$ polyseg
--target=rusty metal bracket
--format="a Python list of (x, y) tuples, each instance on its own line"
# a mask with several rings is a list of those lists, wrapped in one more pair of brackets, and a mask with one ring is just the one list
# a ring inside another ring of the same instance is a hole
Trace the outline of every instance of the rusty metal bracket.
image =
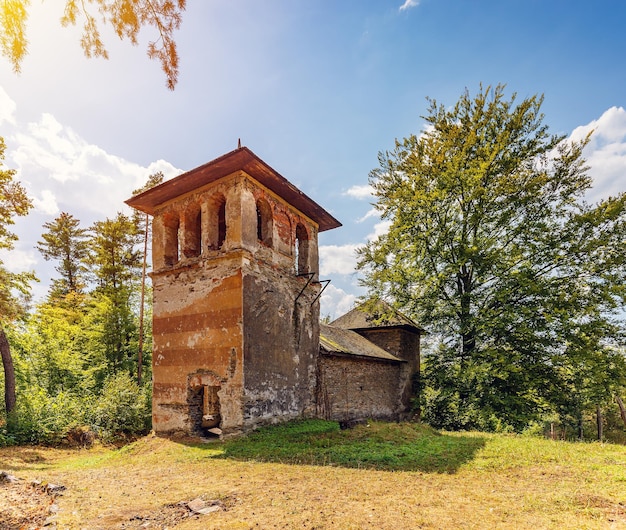
[(312, 272), (308, 273), (303, 273), (297, 274), (297, 277), (306, 277), (308, 278), (306, 283), (297, 296), (294, 302), (298, 302), (297, 301), (304, 292), (306, 288), (310, 285), (316, 273), (315, 272)]
[(321, 280), (318, 282), (315, 283), (323, 284), (325, 284), (324, 285), (318, 294), (313, 301), (312, 300), (311, 306), (319, 299), (326, 288), (331, 281), (332, 280), (329, 279), (325, 280)]

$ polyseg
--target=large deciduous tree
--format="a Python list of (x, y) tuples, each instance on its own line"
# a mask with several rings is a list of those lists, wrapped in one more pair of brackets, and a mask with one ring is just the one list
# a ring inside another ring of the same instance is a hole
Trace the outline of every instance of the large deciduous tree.
[[(21, 315), (25, 307), (20, 296), (26, 296), (29, 291), (29, 283), (35, 276), (30, 273), (11, 273), (0, 259), (0, 352), (4, 371), (5, 409), (8, 414), (14, 409), (16, 401), (14, 368), (9, 343), (6, 336), (4, 327)], [(6, 169), (3, 164), (5, 148), (4, 139), (0, 137), (0, 249), (11, 250), (18, 237), (8, 228), (15, 223), (15, 216), (26, 216), (32, 204), (21, 184), (14, 180), (15, 170)]]
[[(550, 135), (540, 110), (543, 98), (535, 95), (518, 102), (515, 94), (507, 99), (504, 86), (481, 88), (474, 98), (466, 91), (454, 106), (448, 108), (431, 99), (424, 132), (396, 142), (395, 150), (379, 154), (380, 167), (371, 172), (370, 179), (382, 218), (390, 223), (389, 231), (360, 250), (359, 264), (371, 295), (394, 303), (441, 338), (440, 344), (426, 360), (426, 380), (431, 385), (426, 417), (439, 426), (458, 428), (492, 428), (507, 426), (519, 429), (545, 409), (562, 409), (575, 388), (581, 401), (611, 399), (624, 359), (615, 353), (622, 344), (619, 310), (624, 305), (625, 194), (590, 205), (583, 200), (592, 183), (582, 152), (587, 140), (572, 143), (561, 136)], [(613, 374), (616, 379), (591, 382), (602, 372)]]
[[(148, 56), (159, 61), (166, 76), (168, 88), (174, 89), (177, 81), (179, 60), (173, 33), (180, 27), (187, 0), (89, 0), (89, 2), (73, 0), (65, 0), (61, 24), (65, 26), (81, 24), (83, 29), (81, 45), (86, 56), (108, 58), (108, 54), (99, 30), (102, 25), (110, 25), (120, 39), (128, 39), (133, 45), (137, 44), (140, 30), (144, 27), (151, 27), (156, 30), (158, 38), (148, 44)], [(0, 3), (0, 51), (11, 63), (15, 71), (19, 73), (21, 64), (27, 53), (27, 35), (26, 28), (28, 16), (29, 0), (5, 0)]]

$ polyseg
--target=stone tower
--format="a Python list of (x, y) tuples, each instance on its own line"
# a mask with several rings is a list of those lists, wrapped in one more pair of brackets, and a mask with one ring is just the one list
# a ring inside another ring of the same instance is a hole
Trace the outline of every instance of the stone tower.
[(319, 346), (319, 322), (318, 233), (341, 225), (338, 221), (249, 150), (243, 147), (127, 200), (130, 206), (153, 216), (152, 271), (153, 294), (153, 429), (161, 434), (226, 434), (248, 430), (260, 424), (311, 414), (315, 388), (315, 369)]

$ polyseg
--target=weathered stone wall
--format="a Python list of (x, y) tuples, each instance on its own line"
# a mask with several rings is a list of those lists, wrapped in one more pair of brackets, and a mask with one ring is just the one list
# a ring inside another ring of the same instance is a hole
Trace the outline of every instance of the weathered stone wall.
[(242, 421), (243, 369), (242, 307), (240, 259), (229, 259), (218, 263), (208, 262), (183, 270), (153, 275), (154, 297), (153, 336), (154, 343), (153, 360), (153, 426), (156, 432), (164, 433), (180, 431), (186, 433), (197, 432), (198, 403), (195, 399), (202, 385), (219, 386), (219, 396), (223, 421), (221, 428), (226, 432), (237, 430)]
[(340, 421), (359, 419), (375, 419), (394, 420), (399, 418), (406, 410), (401, 400), (402, 388), (407, 375), (407, 363), (392, 363), (347, 357), (332, 356), (321, 354), (318, 365), (316, 397), (317, 415), (324, 418)]
[(415, 396), (418, 390), (416, 377), (420, 374), (420, 335), (402, 328), (398, 327), (396, 328), (380, 328), (359, 330), (358, 333), (378, 346), (399, 358), (407, 361), (407, 367), (408, 375), (403, 383), (402, 394), (402, 402), (407, 410), (411, 405), (411, 398)]
[(296, 297), (306, 284), (306, 279), (261, 265), (257, 266), (258, 270), (251, 274), (249, 270), (244, 273), (244, 365), (245, 369), (244, 386), (244, 421), (247, 428), (263, 423), (280, 421), (301, 416), (310, 413), (313, 401), (316, 359), (319, 347), (319, 303), (310, 304), (320, 288), (310, 284), (296, 302)]
[[(153, 428), (160, 433), (178, 432), (203, 434), (203, 387), (209, 387), (211, 396), (218, 394), (220, 412), (220, 427), (225, 434), (245, 430), (263, 422), (276, 421), (312, 412), (315, 383), (315, 361), (319, 345), (319, 302), (314, 300), (319, 291), (318, 276), (317, 225), (240, 170), (211, 185), (164, 204), (155, 215), (153, 226), (154, 347), (153, 364)], [(312, 282), (305, 288), (308, 278), (296, 276), (299, 270), (313, 274)]]

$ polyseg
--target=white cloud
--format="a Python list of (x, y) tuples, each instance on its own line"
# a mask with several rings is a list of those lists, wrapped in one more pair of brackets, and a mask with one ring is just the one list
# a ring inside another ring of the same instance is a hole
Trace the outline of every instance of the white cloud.
[(351, 274), (356, 272), (356, 248), (360, 245), (354, 244), (347, 244), (345, 245), (324, 245), (319, 247), (320, 269), (320, 275), (326, 277), (335, 274)]
[(403, 11), (411, 8), (416, 7), (419, 5), (419, 0), (405, 0), (404, 5), (400, 6), (399, 11)]
[(348, 293), (342, 289), (329, 284), (322, 295), (320, 301), (320, 313), (322, 317), (328, 316), (333, 320), (346, 313), (354, 307), (357, 297), (353, 294)]
[(385, 234), (388, 232), (391, 225), (391, 220), (385, 220), (379, 222), (374, 225), (374, 231), (367, 236), (367, 240), (370, 241), (376, 240), (380, 236)]
[(626, 110), (621, 107), (611, 107), (603, 113), (601, 117), (575, 129), (570, 136), (570, 140), (581, 141), (589, 132), (593, 131), (590, 141), (586, 147), (584, 153), (590, 168), (590, 174), (593, 179), (593, 188), (586, 197), (593, 202), (615, 195), (626, 190)]
[(376, 208), (371, 208), (365, 215), (360, 218), (358, 218), (356, 222), (359, 223), (363, 222), (368, 219), (374, 217), (379, 217), (380, 213)]
[(21, 123), (15, 119), (15, 104), (0, 86), (0, 122), (3, 126), (3, 134), (7, 139), (6, 166), (17, 170), (17, 179), (26, 189), (28, 195), (32, 198), (34, 207), (27, 217), (18, 219), (13, 230), (19, 238), (11, 251), (0, 253), (0, 257), (8, 269), (16, 273), (35, 269), (42, 282), (31, 286), (36, 300), (46, 295), (50, 278), (55, 276), (52, 263), (45, 262), (35, 248), (43, 230), (42, 225), (64, 210), (79, 219), (83, 227), (88, 227), (95, 221), (115, 216), (118, 211), (130, 211), (123, 201), (130, 197), (133, 190), (143, 186), (151, 174), (161, 171), (167, 179), (183, 172), (161, 158), (146, 167), (110, 153), (101, 147), (90, 143), (75, 131), (61, 123), (52, 114), (44, 113), (38, 119), (29, 123)]
[(50, 215), (54, 215), (60, 212), (55, 196), (51, 190), (46, 189), (41, 191), (41, 198), (33, 197), (33, 204), (35, 209), (45, 214)]
[(5, 122), (12, 124), (16, 123), (14, 115), (16, 108), (16, 104), (9, 96), (4, 89), (0, 85), (0, 126)]
[(373, 189), (369, 184), (367, 185), (356, 185), (349, 188), (349, 189), (343, 194), (357, 199), (367, 199), (372, 198), (373, 194)]
[(149, 175), (157, 171), (162, 171), (167, 179), (182, 172), (164, 160), (158, 160), (145, 167), (107, 152), (100, 147), (89, 143), (70, 128), (63, 125), (51, 114), (43, 114), (39, 121), (30, 123), (16, 134), (14, 140), (15, 146), (11, 151), (11, 157), (30, 195), (35, 197), (35, 205), (38, 210), (54, 216), (60, 209), (74, 214), (79, 210), (88, 211), (93, 218), (80, 220), (89, 223), (114, 214), (124, 208), (123, 201), (131, 195), (132, 191), (144, 185)]
[(35, 256), (35, 251), (33, 250), (11, 249), (13, 250), (4, 250), (0, 251), (0, 258), (7, 270), (13, 273), (19, 273), (33, 270), (33, 269), (37, 262), (37, 258)]

